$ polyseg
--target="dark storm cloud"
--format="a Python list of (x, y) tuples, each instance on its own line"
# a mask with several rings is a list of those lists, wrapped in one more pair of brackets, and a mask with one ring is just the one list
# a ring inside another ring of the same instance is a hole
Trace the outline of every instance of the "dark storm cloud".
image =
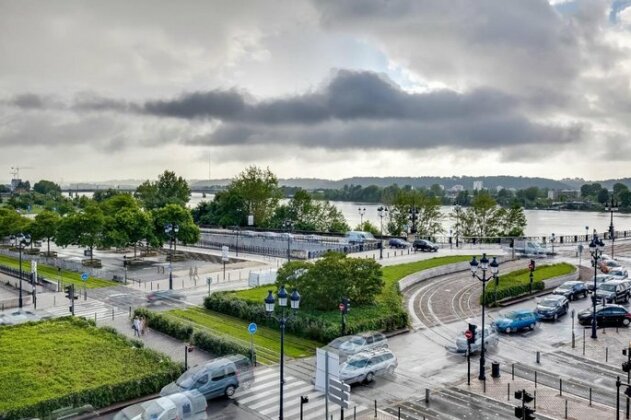
[(234, 122), (269, 124), (314, 124), (329, 120), (338, 120), (347, 121), (361, 119), (429, 120), (450, 118), (460, 118), (499, 112), (507, 112), (516, 106), (517, 100), (492, 89), (481, 89), (462, 94), (449, 90), (443, 90), (426, 93), (411, 94), (404, 91), (390, 81), (375, 73), (369, 72), (338, 71), (333, 78), (321, 91), (292, 97), (268, 100), (257, 103), (247, 103), (244, 96), (234, 91), (217, 91), (187, 94), (173, 100), (152, 101), (144, 105), (145, 112), (149, 114), (182, 118), (206, 118)]

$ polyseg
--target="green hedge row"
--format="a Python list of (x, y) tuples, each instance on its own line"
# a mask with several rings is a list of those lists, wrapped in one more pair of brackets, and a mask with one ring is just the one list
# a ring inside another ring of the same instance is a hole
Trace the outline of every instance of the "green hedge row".
[(191, 325), (165, 315), (142, 308), (139, 308), (134, 311), (134, 316), (144, 316), (147, 321), (149, 327), (179, 340), (186, 341), (200, 349), (217, 356), (221, 356), (229, 354), (236, 354), (250, 355), (250, 350), (246, 346), (227, 340), (222, 337), (210, 334), (208, 332), (196, 329)]
[[(240, 299), (226, 292), (216, 292), (204, 299), (204, 305), (207, 309), (263, 325), (273, 328), (278, 328), (278, 322), (272, 318), (268, 317), (263, 305), (259, 303), (251, 303)], [(328, 342), (340, 336), (340, 325), (339, 314), (333, 321), (330, 316), (325, 316), (301, 310), (297, 316), (287, 321), (286, 326), (287, 331), (297, 336), (311, 339), (321, 342)], [(375, 305), (370, 317), (354, 317), (349, 314), (346, 333), (351, 334), (371, 330), (377, 330), (390, 331), (406, 327), (408, 320), (407, 313), (402, 309), (400, 304), (393, 308), (388, 305)], [(360, 308), (353, 308), (354, 313), (360, 312)]]
[[(485, 290), (486, 299), (485, 300), (487, 306), (494, 306), (496, 303), (505, 299), (516, 297), (530, 293), (530, 288), (529, 284), (522, 284), (520, 285), (515, 285), (510, 287), (500, 288), (496, 292), (494, 286), (487, 286)], [(535, 281), (533, 284), (533, 292), (544, 290), (544, 281)], [(480, 304), (482, 304), (482, 295), (480, 298)]]
[[(163, 386), (180, 376), (183, 370), (183, 365), (166, 360), (161, 365), (161, 372), (149, 372), (144, 377), (115, 384), (102, 385), (57, 397), (0, 413), (0, 419), (14, 419), (38, 417), (45, 418), (53, 411), (61, 408), (71, 406), (76, 407), (89, 404), (96, 408), (105, 407), (123, 401), (134, 399), (159, 392)], [(137, 340), (130, 340), (111, 328), (105, 329), (119, 340), (125, 340), (135, 347), (140, 348), (137, 344)], [(94, 321), (76, 317), (67, 317), (72, 322), (81, 326), (95, 326)], [(140, 350), (141, 351), (153, 353), (157, 359), (163, 360), (164, 356), (154, 351), (147, 349)]]

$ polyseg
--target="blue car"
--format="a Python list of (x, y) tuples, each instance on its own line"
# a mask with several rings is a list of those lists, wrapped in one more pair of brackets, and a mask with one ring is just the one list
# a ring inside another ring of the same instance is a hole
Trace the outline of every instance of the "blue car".
[(492, 323), (498, 331), (508, 333), (518, 331), (527, 328), (534, 329), (538, 321), (538, 316), (533, 310), (517, 310), (506, 314), (500, 314), (500, 318), (497, 319)]

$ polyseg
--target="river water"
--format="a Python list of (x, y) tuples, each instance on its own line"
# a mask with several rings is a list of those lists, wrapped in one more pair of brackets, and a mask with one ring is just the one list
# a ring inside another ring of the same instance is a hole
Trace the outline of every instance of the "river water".
[[(583, 235), (596, 229), (600, 233), (608, 230), (610, 222), (610, 212), (604, 212), (564, 211), (548, 210), (524, 210), (527, 221), (525, 236), (549, 236), (554, 232), (556, 236), (575, 235)], [(377, 209), (381, 204), (333, 201), (331, 203), (341, 211), (349, 225), (353, 228), (360, 224), (361, 219), (369, 221), (378, 227), (380, 222)], [(614, 213), (614, 226), (617, 231), (631, 230), (631, 214)], [(453, 210), (453, 206), (441, 206), (441, 213), (443, 214), (442, 223), (446, 233), (455, 225), (455, 220), (448, 216)], [(205, 197), (200, 193), (193, 193), (187, 207), (193, 208), (203, 200), (211, 201), (214, 197), (212, 193)], [(359, 215), (362, 208), (363, 216)], [(84, 195), (91, 196), (91, 192)]]

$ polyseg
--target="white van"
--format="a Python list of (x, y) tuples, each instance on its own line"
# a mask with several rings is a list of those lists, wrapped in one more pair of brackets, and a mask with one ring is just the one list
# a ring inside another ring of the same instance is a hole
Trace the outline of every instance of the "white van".
[(197, 391), (185, 391), (185, 392), (173, 394), (165, 397), (161, 397), (129, 406), (118, 413), (114, 416), (114, 420), (138, 420), (145, 419), (168, 420), (178, 420), (182, 419), (199, 420), (208, 418), (206, 414), (207, 402), (205, 396)]
[(376, 241), (375, 237), (370, 232), (360, 231), (350, 231), (345, 233), (345, 239), (348, 243), (352, 245), (357, 244), (362, 244), (366, 242), (372, 241)]

